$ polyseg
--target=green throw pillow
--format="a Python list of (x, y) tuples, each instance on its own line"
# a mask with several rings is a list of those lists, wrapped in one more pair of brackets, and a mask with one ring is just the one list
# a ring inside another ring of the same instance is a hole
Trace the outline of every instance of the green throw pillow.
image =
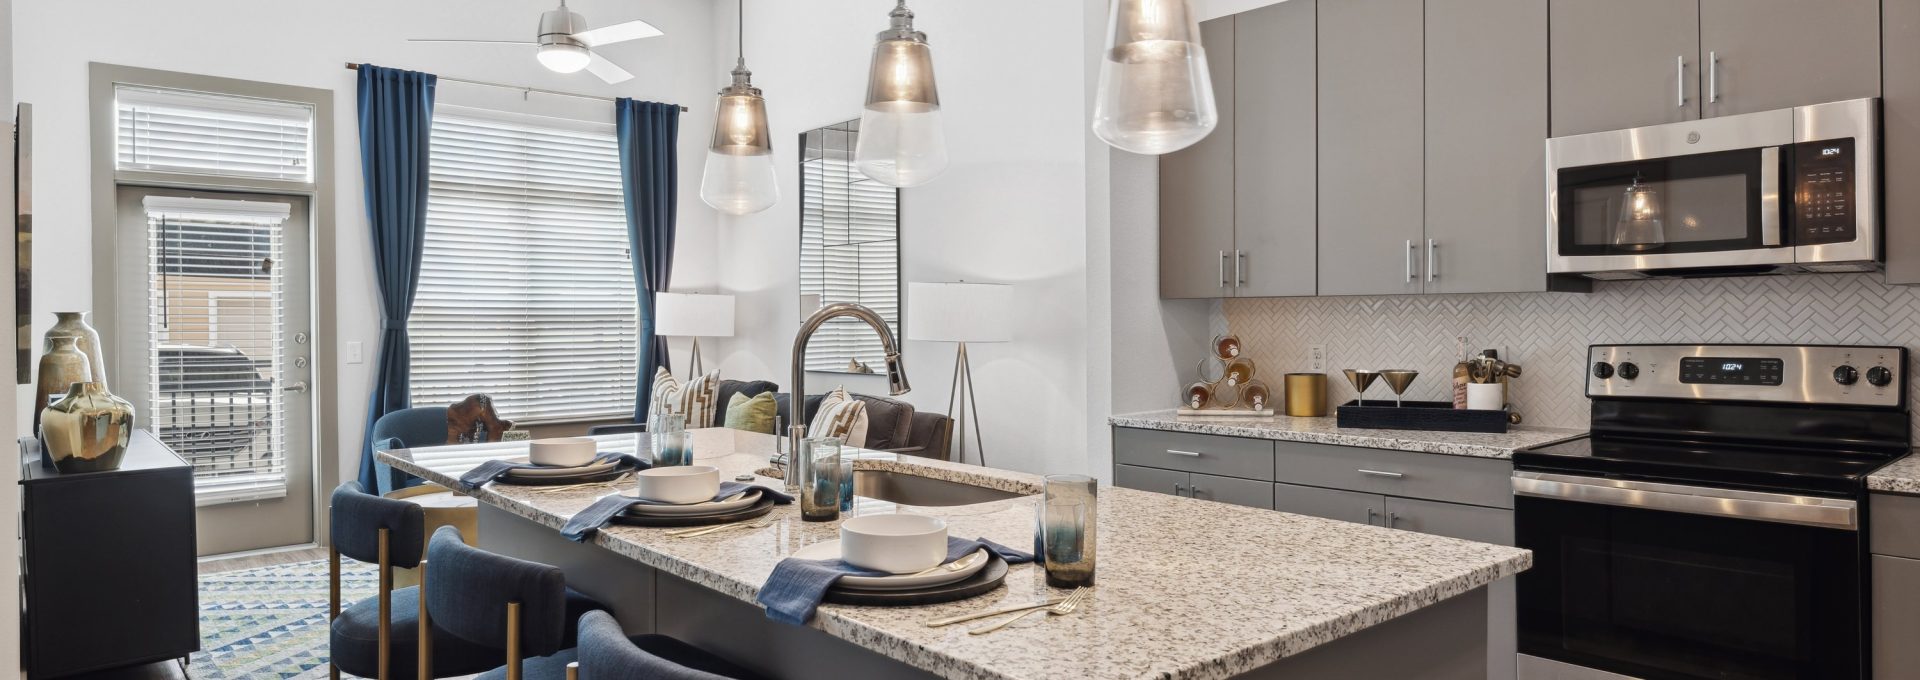
[(724, 425), (728, 428), (770, 434), (774, 434), (777, 408), (772, 392), (767, 392), (749, 398), (737, 393), (731, 396), (725, 412)]

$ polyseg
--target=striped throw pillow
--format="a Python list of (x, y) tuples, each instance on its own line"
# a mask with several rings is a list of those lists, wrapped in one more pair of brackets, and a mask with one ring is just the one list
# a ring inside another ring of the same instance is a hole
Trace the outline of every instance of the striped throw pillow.
[(665, 367), (657, 369), (652, 390), (651, 404), (647, 422), (651, 424), (656, 416), (663, 414), (685, 415), (685, 427), (689, 429), (711, 427), (720, 408), (718, 401), (720, 379), (718, 370), (696, 377), (684, 384), (678, 381)]
[(864, 447), (868, 429), (868, 419), (865, 409), (865, 403), (851, 397), (843, 387), (838, 387), (822, 399), (817, 412), (808, 429), (809, 437), (829, 436), (841, 438), (846, 446)]

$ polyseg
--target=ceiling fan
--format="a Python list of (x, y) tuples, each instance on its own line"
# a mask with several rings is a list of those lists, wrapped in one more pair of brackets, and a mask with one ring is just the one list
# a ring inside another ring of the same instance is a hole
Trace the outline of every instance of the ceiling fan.
[(621, 82), (633, 78), (632, 74), (592, 50), (596, 48), (615, 43), (664, 35), (662, 31), (641, 19), (590, 29), (583, 29), (585, 23), (582, 16), (567, 9), (566, 0), (561, 0), (559, 8), (541, 13), (536, 41), (440, 39), (410, 39), (414, 42), (532, 45), (537, 47), (536, 57), (543, 66), (557, 73), (572, 73), (585, 69), (609, 84)]

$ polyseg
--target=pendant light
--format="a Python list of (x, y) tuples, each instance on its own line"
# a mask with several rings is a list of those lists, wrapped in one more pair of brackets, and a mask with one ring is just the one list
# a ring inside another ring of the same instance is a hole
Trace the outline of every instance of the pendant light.
[(712, 137), (703, 176), (700, 194), (703, 201), (719, 211), (733, 215), (745, 215), (763, 211), (773, 206), (779, 198), (767, 114), (762, 92), (751, 84), (751, 74), (744, 63), (744, 0), (739, 3), (739, 54), (736, 67), (731, 71), (733, 83), (719, 92)]
[(1659, 195), (1654, 188), (1641, 182), (1637, 175), (1622, 197), (1621, 211), (1616, 223), (1612, 242), (1615, 247), (1626, 250), (1641, 251), (1653, 249), (1665, 245), (1667, 241), (1659, 203)]
[(887, 185), (906, 188), (927, 183), (946, 169), (948, 160), (930, 49), (924, 33), (914, 30), (912, 13), (901, 0), (889, 14), (890, 28), (878, 34), (873, 51), (866, 98), (855, 154), (856, 165), (865, 176)]
[(1112, 0), (1108, 42), (1102, 62), (1094, 112), (1093, 131), (1102, 140), (1119, 149), (1142, 154), (1163, 154), (1185, 148), (1207, 136), (1219, 121), (1199, 27), (1188, 0)]

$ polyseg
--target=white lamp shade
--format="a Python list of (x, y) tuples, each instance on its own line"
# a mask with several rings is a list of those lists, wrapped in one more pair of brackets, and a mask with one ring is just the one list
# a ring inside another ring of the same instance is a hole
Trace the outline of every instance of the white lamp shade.
[(655, 302), (656, 334), (663, 336), (690, 337), (730, 337), (734, 335), (735, 299), (732, 295), (717, 295), (674, 293), (658, 293)]
[(1012, 287), (1004, 284), (912, 282), (908, 286), (907, 338), (915, 340), (961, 342), (1006, 342), (1010, 340), (1009, 312)]

